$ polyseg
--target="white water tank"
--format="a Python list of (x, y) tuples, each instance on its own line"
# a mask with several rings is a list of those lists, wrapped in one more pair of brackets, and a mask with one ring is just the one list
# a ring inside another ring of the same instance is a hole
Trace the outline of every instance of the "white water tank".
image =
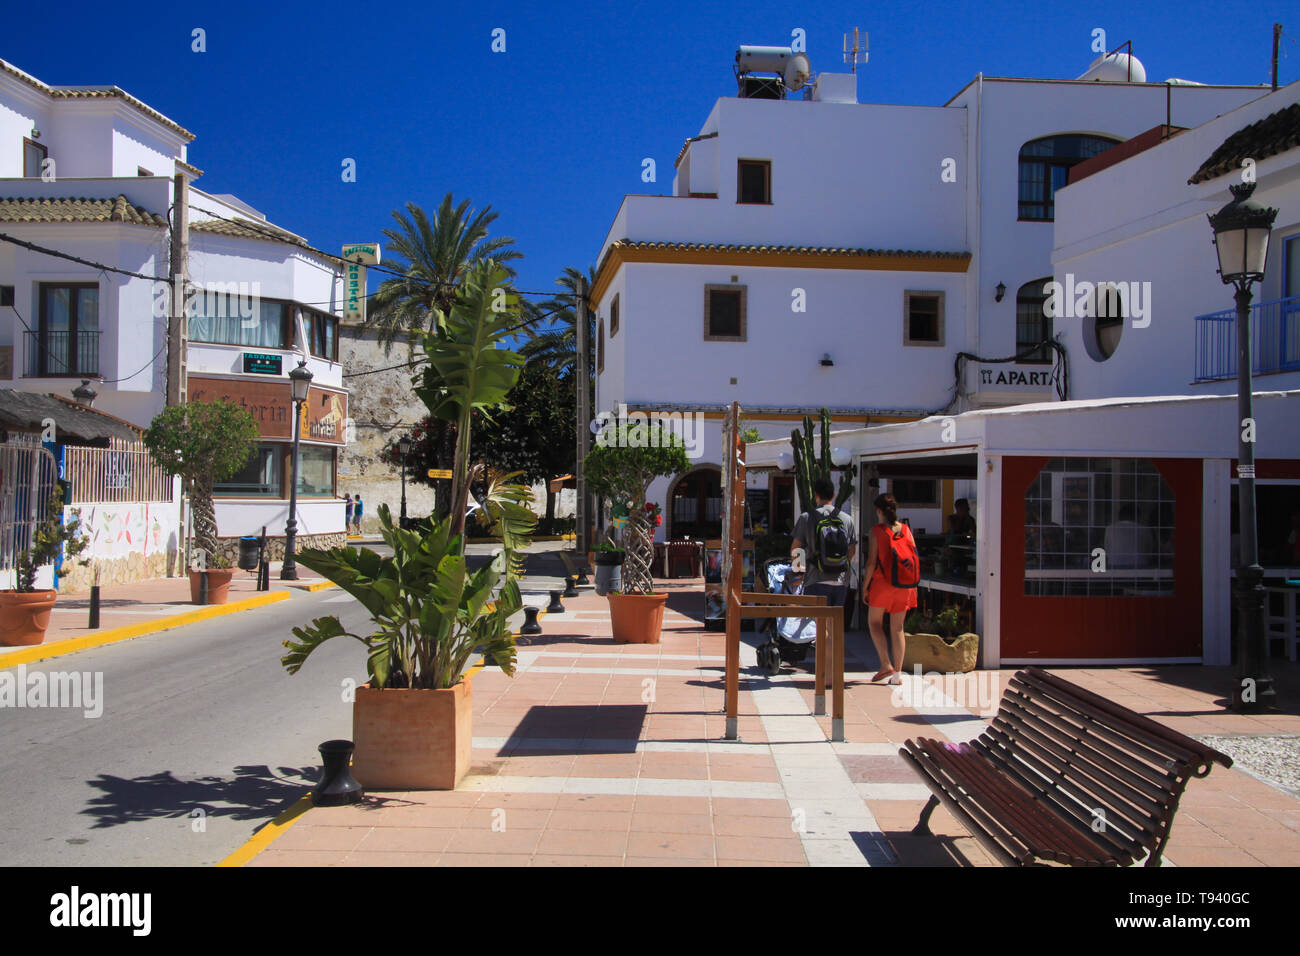
[(735, 69), (738, 74), (758, 72), (780, 74), (787, 88), (792, 91), (800, 90), (807, 82), (810, 76), (810, 62), (806, 54), (793, 52), (790, 47), (775, 47), (742, 45), (736, 50)]
[(1086, 72), (1077, 79), (1085, 81), (1110, 82), (1129, 82), (1142, 83), (1146, 82), (1146, 74), (1144, 66), (1135, 56), (1127, 53), (1113, 53), (1098, 57)]

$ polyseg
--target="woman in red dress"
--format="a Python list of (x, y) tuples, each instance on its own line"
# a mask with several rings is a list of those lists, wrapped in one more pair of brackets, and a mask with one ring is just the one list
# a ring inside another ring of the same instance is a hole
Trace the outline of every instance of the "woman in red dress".
[[(897, 519), (897, 502), (891, 494), (881, 494), (874, 501), (878, 523), (871, 528), (866, 567), (872, 569), (868, 587), (863, 589), (863, 603), (869, 607), (868, 621), (870, 633), (881, 663), (881, 668), (872, 678), (873, 683), (886, 680), (888, 684), (899, 685), (905, 651), (904, 618), (907, 611), (917, 606), (917, 592), (915, 588), (897, 588), (892, 585), (885, 563), (891, 553), (890, 538), (901, 533), (916, 548), (910, 528)], [(887, 641), (883, 621), (886, 612), (890, 615), (890, 633)]]

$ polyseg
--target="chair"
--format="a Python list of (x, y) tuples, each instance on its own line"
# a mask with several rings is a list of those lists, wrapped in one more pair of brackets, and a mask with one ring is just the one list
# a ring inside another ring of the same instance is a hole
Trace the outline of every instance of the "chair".
[(667, 550), (668, 578), (683, 576), (678, 573), (683, 564), (687, 567), (687, 577), (695, 577), (699, 575), (699, 554), (700, 548), (698, 543), (690, 540), (676, 540), (668, 543)]

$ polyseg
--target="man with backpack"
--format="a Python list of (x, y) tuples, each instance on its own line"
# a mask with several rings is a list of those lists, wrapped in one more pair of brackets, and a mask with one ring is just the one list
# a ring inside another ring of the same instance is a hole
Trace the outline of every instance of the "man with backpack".
[(829, 606), (843, 606), (850, 577), (850, 569), (856, 549), (856, 528), (851, 516), (843, 513), (833, 504), (835, 488), (828, 478), (818, 478), (812, 488), (817, 507), (800, 516), (793, 531), (792, 554), (803, 549), (806, 563), (803, 594), (827, 595)]

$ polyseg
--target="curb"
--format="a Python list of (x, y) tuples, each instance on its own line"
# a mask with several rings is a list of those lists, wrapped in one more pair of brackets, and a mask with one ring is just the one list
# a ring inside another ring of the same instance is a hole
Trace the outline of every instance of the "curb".
[(312, 806), (310, 794), (301, 797), (293, 804), (260, 829), (247, 841), (232, 853), (216, 864), (217, 867), (241, 867), (277, 839)]
[[(253, 835), (248, 841), (217, 864), (218, 867), (242, 867), (268, 847), (312, 808), (310, 793), (302, 797), (293, 805)], [(472, 677), (484, 668), (485, 662), (481, 661), (467, 669), (464, 676), (468, 678)], [(539, 620), (546, 614), (546, 610), (541, 608), (538, 615)], [(511, 634), (516, 639), (521, 636), (517, 630)]]
[(308, 584), (298, 589), (308, 592), (318, 592), (333, 587), (337, 586), (335, 582), (329, 581), (323, 581)]
[(289, 590), (277, 590), (225, 605), (212, 605), (157, 620), (127, 625), (80, 637), (67, 639), (48, 646), (40, 645), (27, 649), (0, 655), (0, 670), (28, 663), (61, 657), (76, 652), (168, 630), (190, 624), (256, 608), (289, 599)]

